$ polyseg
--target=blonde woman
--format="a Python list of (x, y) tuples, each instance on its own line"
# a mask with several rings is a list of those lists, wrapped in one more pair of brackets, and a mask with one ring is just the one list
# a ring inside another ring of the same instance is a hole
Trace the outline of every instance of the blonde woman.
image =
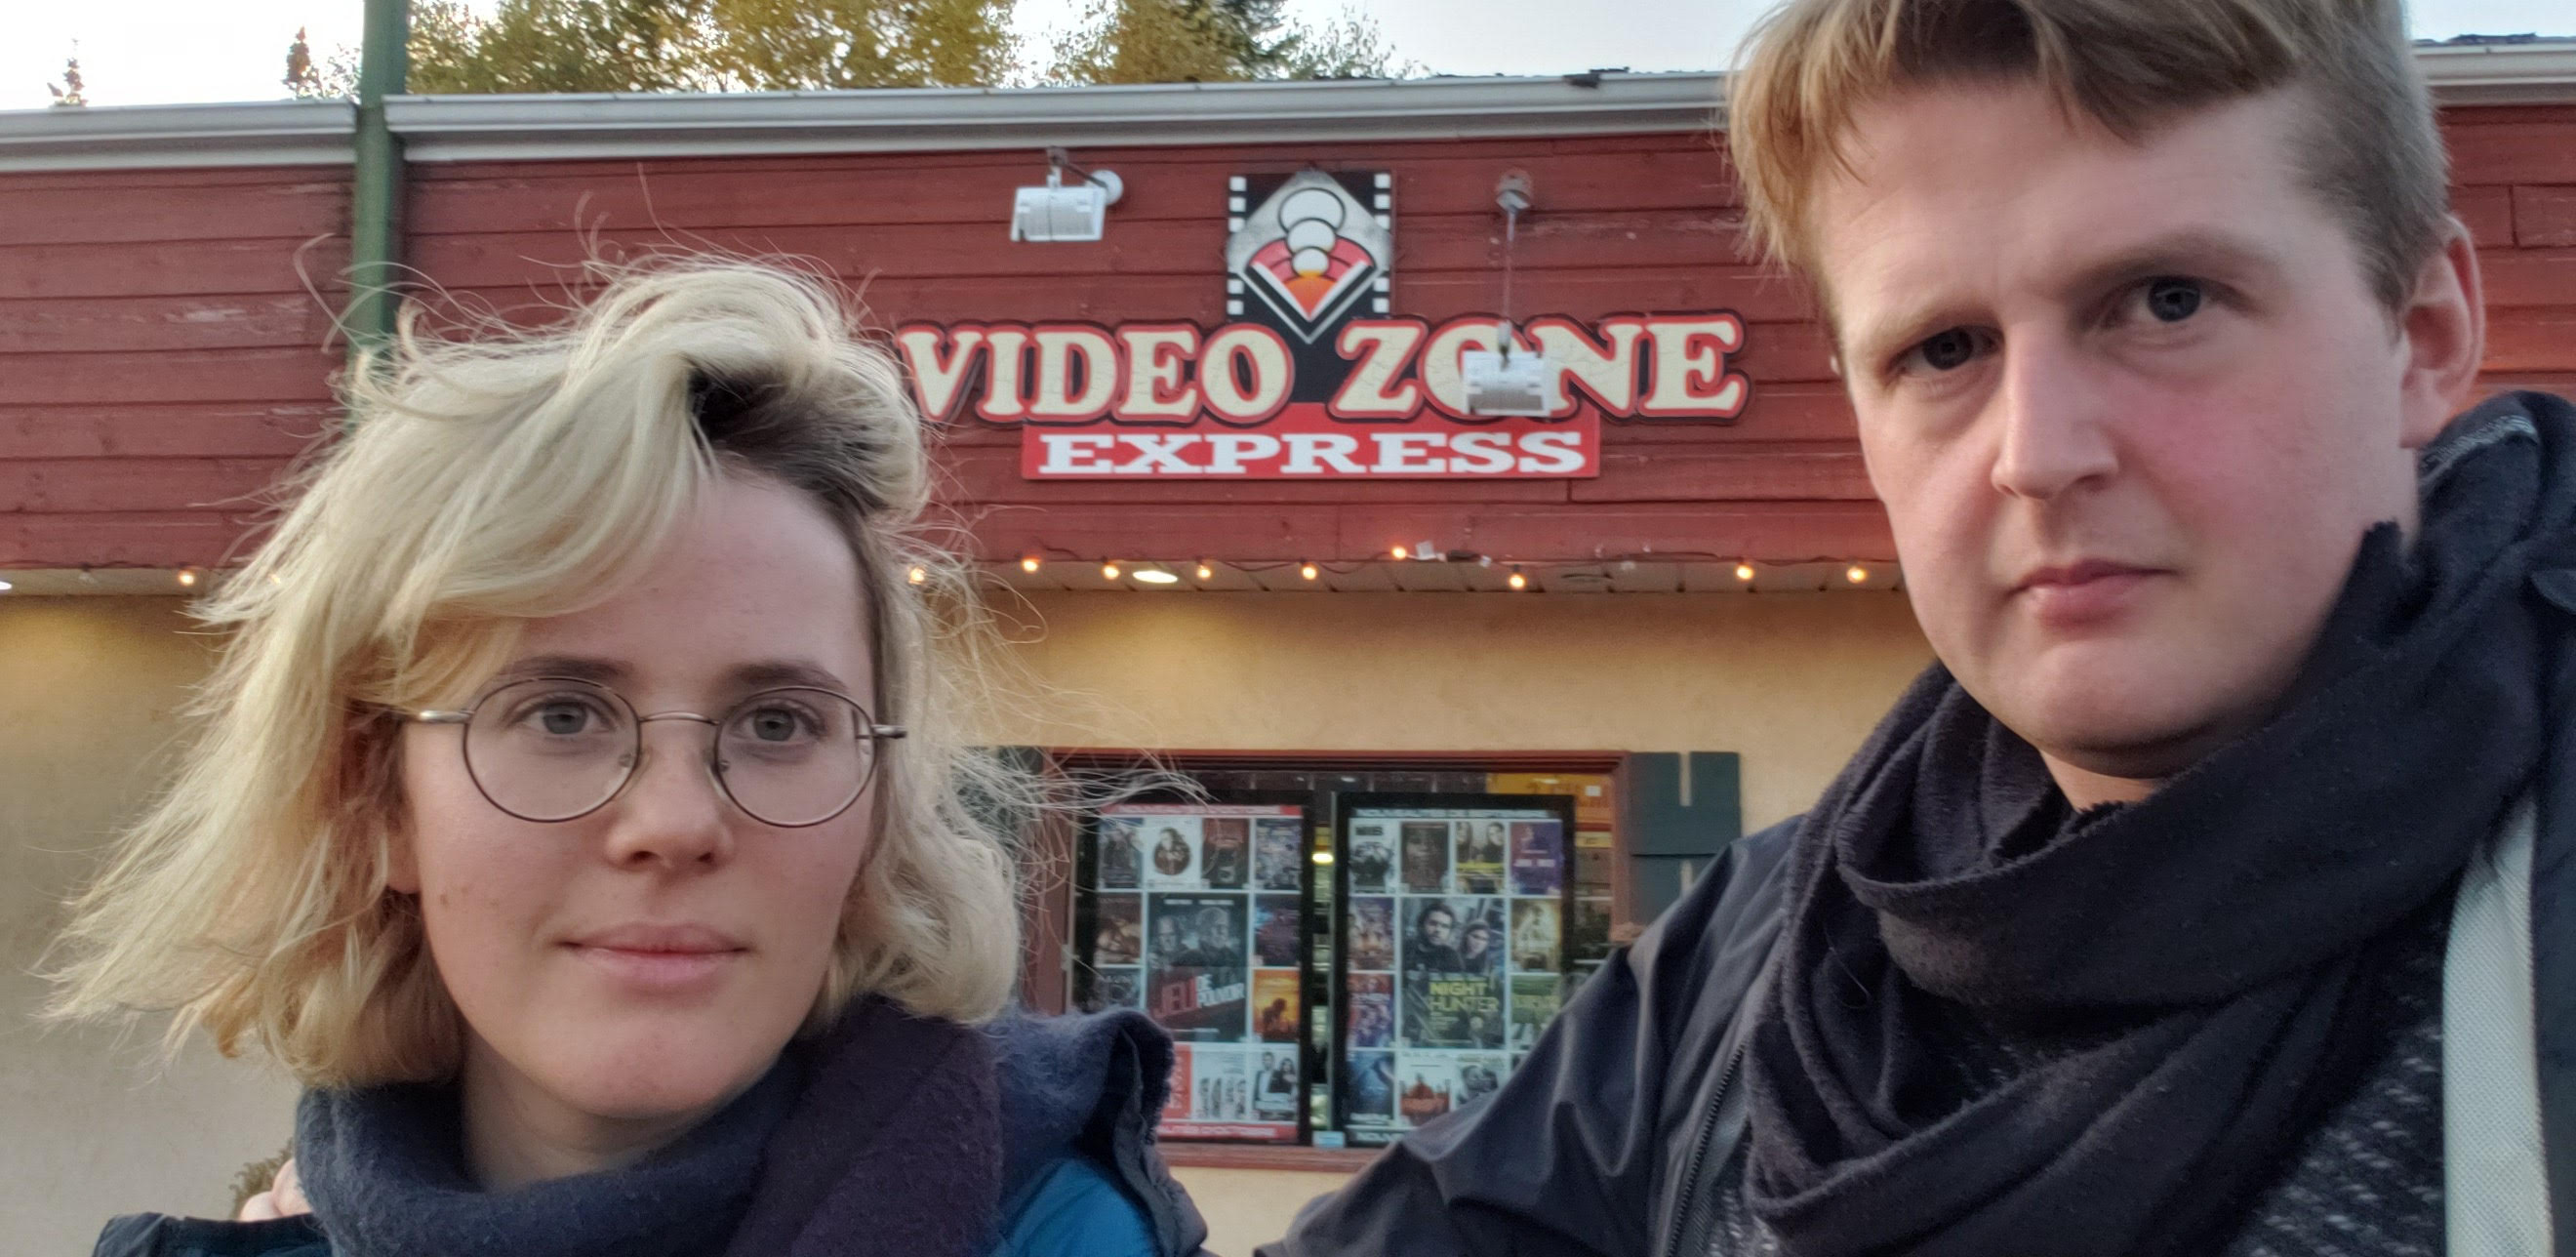
[(406, 339), (388, 372), (353, 386), (356, 429), (306, 476), (292, 511), (208, 611), (232, 640), (202, 699), (208, 724), (171, 790), (76, 907), (52, 1014), (69, 1018), (169, 1009), (173, 1044), (201, 1028), (225, 1051), (264, 1050), (309, 1085), (298, 1110), (294, 1166), (311, 1213), (231, 1222), (128, 1215), (106, 1227), (100, 1257), (178, 1254), (363, 1257), (794, 1255), (1185, 1257), (1206, 1232), (1150, 1143), (1171, 1060), (1169, 1043), (1133, 1013), (1052, 1022), (1005, 1016), (1017, 953), (1014, 882), (1001, 819), (1030, 787), (961, 745), (954, 721), (973, 679), (941, 664), (958, 642), (928, 596), (950, 578), (912, 532), (928, 483), (920, 424), (890, 358), (853, 339), (831, 292), (773, 269), (710, 261), (625, 276), (560, 330), (439, 345)]

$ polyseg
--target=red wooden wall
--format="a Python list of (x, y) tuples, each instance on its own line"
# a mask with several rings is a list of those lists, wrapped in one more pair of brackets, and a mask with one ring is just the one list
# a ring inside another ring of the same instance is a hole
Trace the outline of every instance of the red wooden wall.
[[(1620, 311), (1734, 308), (1746, 318), (1754, 401), (1735, 425), (1609, 425), (1605, 475), (1571, 482), (1028, 483), (1017, 476), (1017, 432), (961, 422), (944, 445), (953, 508), (970, 523), (981, 556), (1362, 560), (1419, 537), (1529, 561), (1651, 552), (1781, 560), (1889, 557), (1884, 520), (1870, 497), (1820, 335), (1792, 290), (1737, 262), (1739, 209), (1714, 137), (1680, 135), (1085, 151), (1083, 160), (1124, 175), (1128, 189), (1099, 244), (1010, 245), (1002, 221), (1012, 190), (1043, 173), (1035, 152), (415, 165), (410, 175), (407, 259), (456, 298), (531, 320), (562, 299), (585, 255), (706, 246), (814, 258), (863, 289), (875, 320), (1222, 318), (1226, 176), (1304, 167), (1387, 168), (1396, 173), (1396, 312), (1437, 318), (1498, 308), (1502, 243), (1491, 191), (1506, 169), (1531, 174), (1538, 206), (1521, 224), (1515, 311), (1592, 317)], [(335, 171), (223, 170), (0, 175), (0, 566), (212, 564), (245, 532), (245, 503), (310, 439), (336, 422), (324, 377), (339, 359), (323, 345), (345, 250), (346, 181)], [(2446, 117), (2461, 210), (2486, 263), (2491, 379), (2576, 391), (2576, 106), (2455, 109)]]

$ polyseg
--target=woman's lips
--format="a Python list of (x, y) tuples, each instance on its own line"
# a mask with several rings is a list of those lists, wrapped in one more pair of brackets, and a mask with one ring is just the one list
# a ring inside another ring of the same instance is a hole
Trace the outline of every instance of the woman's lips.
[(704, 987), (718, 981), (746, 952), (742, 950), (686, 951), (657, 951), (567, 943), (575, 955), (621, 985), (647, 993), (678, 993)]

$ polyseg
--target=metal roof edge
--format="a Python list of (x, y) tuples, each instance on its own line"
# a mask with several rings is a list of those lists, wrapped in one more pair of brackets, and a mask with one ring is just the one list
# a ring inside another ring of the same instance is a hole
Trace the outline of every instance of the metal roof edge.
[[(838, 92), (394, 97), (387, 114), (414, 161), (520, 160), (802, 153), (1503, 138), (1684, 131), (1722, 124), (1724, 72), (1600, 72), (1580, 75), (1033, 88), (900, 89)], [(350, 162), (355, 110), (344, 100), (88, 108), (0, 111), (0, 171), (275, 165), (340, 165)], [(2576, 40), (2419, 46), (2414, 52), (2438, 103), (2447, 106), (2576, 103)]]
[(228, 167), (276, 165), (349, 165), (352, 161), (355, 108), (344, 100), (318, 100), (184, 105), (106, 106), (0, 111), (0, 171), (95, 170), (126, 168)]
[(2557, 104), (2576, 103), (2576, 41), (2556, 40), (2514, 44), (2500, 43), (2417, 47), (2417, 60), (2440, 105)]
[(1693, 130), (1713, 125), (1725, 76), (1714, 73), (1602, 74), (1543, 78), (1459, 78), (1000, 89), (922, 89), (686, 95), (417, 96), (388, 98), (388, 118), (414, 161), (1028, 148), (1049, 146), (1102, 147), (1566, 135)]

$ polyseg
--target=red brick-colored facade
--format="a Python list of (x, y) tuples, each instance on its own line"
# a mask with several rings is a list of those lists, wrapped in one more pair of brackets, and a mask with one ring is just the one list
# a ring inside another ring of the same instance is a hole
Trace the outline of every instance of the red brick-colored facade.
[[(1083, 161), (1124, 175), (1128, 189), (1099, 244), (1010, 245), (1002, 221), (1012, 191), (1044, 170), (1034, 151), (455, 162), (414, 166), (404, 209), (405, 259), (455, 300), (530, 320), (564, 297), (584, 256), (693, 246), (814, 258), (863, 290), (873, 321), (1222, 319), (1226, 177), (1314, 166), (1392, 170), (1397, 192), (1394, 312), (1436, 319), (1497, 308), (1503, 238), (1492, 190), (1505, 170), (1530, 174), (1538, 205), (1519, 227), (1517, 310), (1589, 318), (1625, 311), (1735, 309), (1748, 323), (1746, 349), (1731, 362), (1755, 381), (1752, 403), (1735, 423), (1610, 423), (1598, 479), (1506, 482), (1029, 482), (1018, 475), (1017, 432), (963, 420), (942, 444), (951, 508), (969, 527), (978, 558), (1200, 557), (1239, 563), (1367, 560), (1420, 536), (1532, 562), (1643, 554), (1789, 562), (1890, 556), (1819, 331), (1794, 290), (1739, 261), (1737, 200), (1715, 133), (1085, 149)], [(341, 357), (328, 335), (347, 249), (347, 171), (324, 166), (0, 173), (0, 567), (218, 565), (255, 526), (253, 500), (299, 452), (337, 427), (327, 379)], [(2576, 105), (2449, 108), (2456, 206), (2475, 234), (2485, 263), (2491, 382), (2576, 390)]]

